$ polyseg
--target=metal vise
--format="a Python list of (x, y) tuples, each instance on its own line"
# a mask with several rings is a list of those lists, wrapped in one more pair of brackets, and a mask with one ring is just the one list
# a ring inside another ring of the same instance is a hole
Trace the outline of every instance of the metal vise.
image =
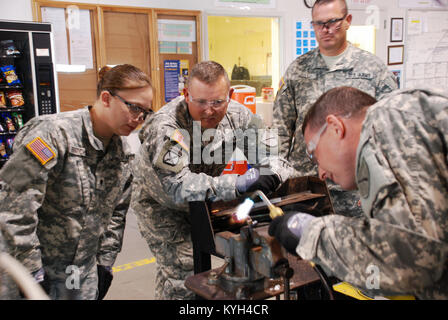
[(268, 235), (268, 225), (256, 227), (254, 224), (240, 228), (240, 233), (236, 234), (228, 231), (219, 232), (215, 236), (216, 252), (224, 257), (225, 262), (219, 271), (209, 273), (208, 283), (212, 285), (216, 285), (227, 292), (234, 293), (237, 299), (246, 299), (252, 292), (262, 291), (268, 287), (268, 279), (273, 279), (283, 277), (285, 288), (289, 290), (289, 280), (293, 275), (293, 269), (289, 267), (288, 261), (286, 258), (286, 252), (274, 238)]

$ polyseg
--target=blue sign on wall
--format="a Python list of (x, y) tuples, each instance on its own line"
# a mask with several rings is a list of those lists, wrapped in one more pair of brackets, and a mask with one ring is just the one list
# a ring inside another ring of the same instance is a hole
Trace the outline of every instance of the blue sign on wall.
[(165, 98), (165, 102), (168, 102), (180, 95), (179, 90), (179, 82), (180, 64), (180, 60), (164, 60), (164, 76)]

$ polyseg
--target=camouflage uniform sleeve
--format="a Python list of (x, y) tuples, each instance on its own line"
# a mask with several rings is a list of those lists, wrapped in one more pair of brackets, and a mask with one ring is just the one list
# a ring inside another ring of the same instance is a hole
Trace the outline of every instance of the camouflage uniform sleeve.
[[(0, 267), (0, 300), (20, 299), (19, 289), (12, 277), (9, 275), (8, 270), (3, 267)], [(9, 251), (8, 249), (8, 236), (5, 230), (0, 216), (0, 255), (2, 255)], [(3, 258), (4, 260), (4, 255)]]
[[(262, 120), (258, 115), (250, 113), (246, 123), (248, 128), (246, 130), (249, 140), (245, 154), (248, 160), (251, 165), (260, 165), (260, 173), (263, 174), (263, 169), (268, 168), (278, 175), (282, 183), (286, 181), (291, 176), (294, 174), (294, 170), (288, 161), (280, 155), (279, 148), (279, 136), (277, 128), (266, 128)], [(250, 137), (250, 130), (254, 131), (253, 137)]]
[[(12, 239), (11, 250), (10, 254), (22, 263), (32, 272), (36, 271), (42, 267), (40, 244), (36, 232), (38, 220), (38, 210), (41, 206), (45, 196), (46, 188), (50, 172), (57, 164), (59, 155), (63, 157), (62, 138), (58, 136), (58, 131), (53, 128), (50, 123), (46, 123), (27, 132), (27, 127), (17, 135), (14, 145), (14, 151), (11, 157), (0, 172), (0, 211), (6, 228)], [(36, 137), (40, 138), (55, 156), (44, 164), (26, 147)]]
[(149, 166), (152, 167), (166, 194), (177, 206), (192, 201), (221, 200), (231, 200), (236, 198), (236, 175), (226, 175), (214, 177), (208, 175), (204, 173), (195, 173), (190, 170), (189, 165), (190, 157), (189, 142), (185, 143), (180, 142), (181, 139), (187, 139), (189, 133), (170, 126), (153, 126), (147, 140), (145, 141), (144, 146), (149, 157)]
[(284, 78), (282, 77), (279, 89), (276, 96), (273, 108), (273, 128), (277, 130), (279, 141), (279, 153), (283, 158), (288, 159), (291, 146), (291, 141), (296, 129), (297, 112), (294, 98), (291, 91), (288, 86), (287, 72)]
[[(373, 132), (361, 143), (358, 150), (357, 179), (365, 216), (361, 218), (352, 218), (332, 215), (316, 219), (305, 232), (296, 251), (302, 258), (310, 260), (322, 265), (326, 271), (335, 276), (362, 288), (375, 289), (374, 294), (405, 293), (425, 297), (429, 288), (433, 288), (443, 274), (447, 257), (446, 236), (448, 203), (446, 193), (446, 182), (447, 170), (446, 153), (447, 133), (442, 134), (432, 125), (427, 125), (411, 113), (387, 112), (383, 109), (372, 117), (381, 118), (383, 125), (372, 128)], [(378, 287), (371, 287), (372, 269), (378, 270)], [(439, 115), (438, 119), (445, 119), (444, 123), (439, 123), (439, 128), (447, 128), (448, 115), (445, 109), (445, 116)], [(435, 168), (443, 168), (437, 175)]]
[(387, 67), (382, 63), (381, 62), (379, 73), (378, 71), (377, 78), (377, 83), (375, 87), (375, 98), (378, 100), (382, 99), (384, 96), (393, 91), (398, 89), (397, 79), (393, 73), (387, 69)]
[(109, 223), (105, 231), (102, 235), (99, 242), (99, 248), (97, 256), (97, 261), (99, 265), (109, 266), (112, 267), (118, 254), (122, 250), (123, 239), (126, 222), (126, 217), (130, 204), (131, 197), (132, 175), (130, 175), (126, 183), (121, 197), (116, 206)]

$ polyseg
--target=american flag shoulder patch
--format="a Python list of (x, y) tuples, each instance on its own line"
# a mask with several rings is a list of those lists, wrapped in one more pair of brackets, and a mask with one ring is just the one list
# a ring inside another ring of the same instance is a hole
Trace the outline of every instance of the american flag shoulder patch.
[(186, 145), (184, 136), (182, 134), (178, 129), (176, 129), (171, 136), (171, 140), (173, 140), (177, 142), (182, 148), (188, 152), (189, 152), (189, 147)]
[(44, 142), (42, 138), (38, 137), (36, 137), (36, 138), (26, 145), (26, 147), (41, 163), (43, 165), (45, 164), (53, 158), (55, 157), (55, 154), (53, 150)]

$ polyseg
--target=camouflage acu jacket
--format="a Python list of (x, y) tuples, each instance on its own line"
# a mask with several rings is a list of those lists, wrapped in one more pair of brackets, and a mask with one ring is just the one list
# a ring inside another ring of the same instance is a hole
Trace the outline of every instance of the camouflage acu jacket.
[[(260, 118), (252, 113), (245, 107), (233, 101), (229, 105), (226, 114), (216, 129), (212, 129), (202, 132), (199, 123), (195, 123), (189, 114), (187, 105), (183, 97), (179, 97), (167, 104), (148, 120), (141, 132), (142, 145), (135, 161), (134, 174), (135, 179), (141, 187), (142, 193), (147, 195), (164, 207), (186, 211), (188, 201), (223, 200), (231, 200), (237, 197), (235, 186), (237, 175), (233, 174), (221, 175), (232, 155), (233, 151), (237, 147), (243, 152), (251, 164), (268, 166), (285, 181), (291, 172), (290, 166), (271, 151), (277, 147), (277, 137), (275, 133), (265, 129)], [(243, 136), (245, 142), (238, 139)], [(267, 152), (258, 152), (263, 149)]]
[[(3, 263), (0, 267), (0, 300), (15, 299), (19, 299), (20, 297), (18, 287), (8, 272), (12, 272), (6, 269), (7, 267)], [(8, 250), (8, 245), (4, 235), (5, 230), (2, 222), (0, 219), (0, 254), (7, 254)]]
[(411, 294), (423, 299), (448, 299), (448, 149), (448, 92), (442, 93), (415, 89), (395, 92), (369, 108), (363, 126), (357, 153), (357, 168), (356, 177), (365, 217), (356, 219), (334, 215), (316, 219), (305, 232), (297, 249), (300, 256), (318, 263), (335, 276), (360, 287), (370, 289), (375, 293), (399, 293)]
[(304, 117), (313, 103), (325, 92), (335, 87), (344, 86), (349, 86), (357, 88), (371, 95), (377, 99), (397, 88), (395, 77), (379, 58), (366, 51), (356, 48), (350, 44), (343, 57), (330, 71), (317, 48), (299, 57), (291, 63), (285, 73), (274, 103), (273, 127), (278, 130), (280, 144), (279, 151), (282, 156), (287, 159), (296, 170), (298, 176), (311, 175), (317, 175), (317, 168), (306, 156), (304, 140), (301, 130)]
[(31, 271), (35, 271), (44, 266), (64, 275), (65, 269), (71, 265), (78, 266), (82, 276), (83, 269), (89, 270), (96, 261), (97, 253), (99, 263), (111, 266), (121, 246), (125, 215), (130, 201), (130, 175), (129, 162), (133, 156), (128, 152), (129, 148), (120, 137), (114, 136), (105, 151), (101, 141), (94, 136), (89, 108), (33, 118), (23, 127), (15, 139), (13, 155), (0, 172), (1, 185), (0, 198), (0, 213), (8, 231), (13, 237), (12, 255), (20, 261)]

